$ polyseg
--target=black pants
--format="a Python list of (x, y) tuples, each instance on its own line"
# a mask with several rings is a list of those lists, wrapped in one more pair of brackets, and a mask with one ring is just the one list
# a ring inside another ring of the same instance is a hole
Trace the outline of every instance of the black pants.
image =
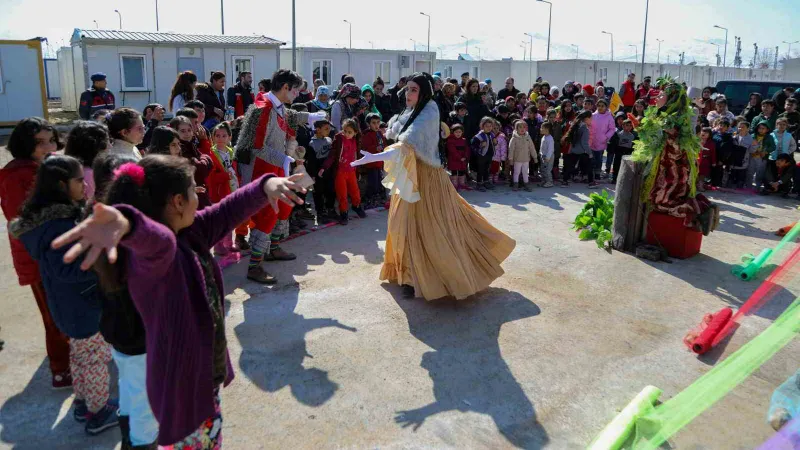
[(611, 148), (607, 148), (606, 161), (606, 168), (605, 170), (608, 175), (611, 171), (611, 170), (615, 163), (617, 157), (616, 154), (616, 150)]
[(574, 172), (575, 166), (576, 164), (582, 172), (588, 174), (588, 179), (589, 183), (594, 182), (594, 173), (592, 167), (592, 162), (590, 156), (587, 154), (581, 154), (577, 155), (573, 154), (567, 154), (565, 160), (565, 167), (563, 173), (563, 181), (569, 182)]
[(619, 148), (615, 150), (615, 154), (613, 164), (613, 182), (616, 183), (619, 174), (622, 160), (624, 156), (632, 154), (633, 150), (632, 148), (630, 149)]
[(491, 162), (491, 155), (487, 153), (488, 154), (484, 156), (476, 155), (477, 177), (477, 183), (481, 184), (489, 181), (489, 173)]
[(382, 170), (378, 168), (368, 168), (366, 171), (367, 184), (366, 191), (366, 198), (376, 197), (378, 196), (382, 199), (386, 199), (386, 191), (382, 184)]
[(333, 210), (336, 198), (334, 183), (334, 171), (326, 171), (322, 177), (316, 176), (314, 178), (315, 182), (314, 187), (313, 194), (316, 212), (319, 214), (324, 214), (326, 210)]

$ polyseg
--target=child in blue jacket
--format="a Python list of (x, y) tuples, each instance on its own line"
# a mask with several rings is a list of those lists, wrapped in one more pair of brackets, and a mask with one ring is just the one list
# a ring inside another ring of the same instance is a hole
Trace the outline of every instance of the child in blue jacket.
[(56, 155), (45, 159), (38, 170), (36, 184), (30, 197), (22, 206), (19, 217), (10, 224), (10, 233), (21, 241), (31, 256), (38, 263), (52, 316), (57, 327), (70, 338), (70, 362), (73, 380), (73, 387), (76, 395), (74, 417), (79, 422), (87, 422), (85, 429), (88, 434), (95, 435), (118, 425), (116, 401), (109, 401), (109, 375), (108, 364), (111, 360), (110, 347), (99, 332), (100, 317), (102, 310), (95, 272), (81, 271), (80, 261), (67, 265), (63, 260), (66, 250), (54, 250), (51, 246), (52, 240), (73, 228), (83, 215), (83, 201), (85, 193), (83, 169), (81, 163), (73, 157)]

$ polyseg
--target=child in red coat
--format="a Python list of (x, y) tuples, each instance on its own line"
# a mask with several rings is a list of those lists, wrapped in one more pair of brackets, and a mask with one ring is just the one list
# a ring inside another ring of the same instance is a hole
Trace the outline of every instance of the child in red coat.
[(365, 218), (366, 214), (361, 206), (361, 200), (355, 170), (350, 164), (358, 158), (358, 151), (361, 146), (359, 128), (356, 121), (350, 118), (342, 123), (342, 131), (335, 135), (332, 149), (317, 176), (322, 177), (326, 170), (335, 170), (335, 191), (339, 205), (340, 223), (345, 226), (348, 222), (348, 194), (352, 204), (352, 208), (360, 218)]
[(464, 127), (460, 124), (455, 124), (452, 128), (452, 132), (448, 138), (446, 143), (447, 153), (447, 166), (451, 173), (450, 179), (454, 186), (458, 190), (472, 190), (466, 185), (467, 164), (470, 158), (470, 148), (464, 136)]
[[(386, 203), (386, 189), (382, 186), (383, 168), (383, 162), (375, 162), (363, 166), (363, 171), (367, 178), (367, 185), (365, 195), (367, 204), (377, 205)], [(365, 120), (368, 126), (361, 138), (361, 143), (364, 150), (370, 153), (374, 154), (383, 152), (386, 145), (384, 136), (380, 130), (381, 119), (379, 115), (375, 113), (371, 113), (367, 115)]]
[(711, 127), (704, 127), (701, 131), (700, 136), (702, 150), (701, 148), (700, 157), (698, 163), (698, 172), (697, 187), (701, 190), (705, 190), (705, 180), (711, 177), (713, 167), (717, 166), (716, 145), (712, 138), (713, 134)]
[[(233, 150), (230, 146), (232, 134), (230, 127), (225, 121), (213, 128), (212, 135), (214, 143), (209, 155), (212, 162), (211, 170), (207, 178), (207, 185), (209, 197), (212, 203), (218, 203), (238, 188), (238, 179), (232, 165), (232, 159)], [(225, 256), (238, 249), (233, 244), (233, 237), (229, 232), (214, 248), (216, 256)]]

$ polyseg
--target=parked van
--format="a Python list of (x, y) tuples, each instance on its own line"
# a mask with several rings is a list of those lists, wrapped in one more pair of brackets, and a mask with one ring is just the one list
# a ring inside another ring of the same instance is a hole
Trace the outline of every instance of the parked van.
[(768, 81), (746, 80), (719, 81), (716, 86), (717, 93), (722, 94), (727, 98), (728, 104), (728, 109), (735, 114), (740, 114), (749, 102), (750, 93), (760, 93), (763, 99), (772, 99), (774, 95), (785, 87), (792, 87), (796, 89), (800, 89), (800, 82)]

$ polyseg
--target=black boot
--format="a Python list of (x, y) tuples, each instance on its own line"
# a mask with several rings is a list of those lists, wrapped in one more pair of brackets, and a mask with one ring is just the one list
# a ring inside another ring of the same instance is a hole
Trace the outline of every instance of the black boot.
[(402, 288), (403, 298), (410, 299), (416, 298), (415, 297), (415, 290), (413, 286), (409, 285), (402, 285)]
[(120, 415), (118, 419), (121, 436), (121, 450), (129, 450), (133, 449), (133, 447), (130, 438), (130, 420), (129, 416)]
[(339, 218), (339, 224), (342, 225), (347, 225), (349, 221), (348, 214), (348, 212), (341, 212)]
[(367, 216), (364, 210), (361, 206), (357, 207), (352, 207), (353, 211), (357, 214), (359, 218), (366, 218)]

